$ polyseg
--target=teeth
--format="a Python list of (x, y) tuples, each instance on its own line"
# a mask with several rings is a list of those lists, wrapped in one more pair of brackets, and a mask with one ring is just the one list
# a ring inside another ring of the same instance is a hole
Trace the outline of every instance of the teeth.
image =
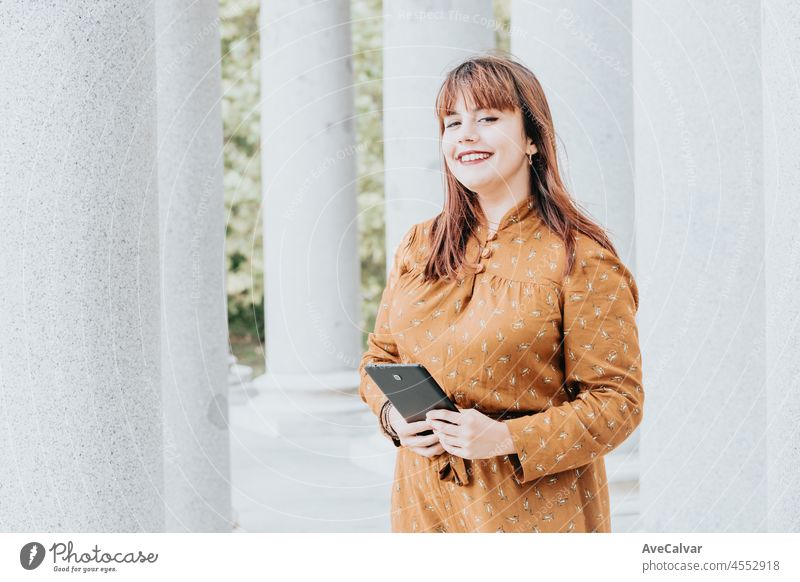
[(465, 155), (460, 158), (462, 162), (474, 161), (475, 160), (488, 158), (492, 154), (481, 153), (479, 154), (469, 154)]

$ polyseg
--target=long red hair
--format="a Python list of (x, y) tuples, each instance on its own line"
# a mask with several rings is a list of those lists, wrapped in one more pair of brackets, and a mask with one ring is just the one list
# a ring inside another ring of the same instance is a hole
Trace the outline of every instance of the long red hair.
[[(491, 108), (506, 111), (518, 110), (522, 112), (525, 133), (536, 144), (537, 150), (530, 168), (531, 189), (536, 209), (549, 228), (563, 240), (566, 250), (566, 263), (563, 275), (568, 275), (574, 264), (575, 234), (581, 232), (615, 254), (615, 249), (604, 229), (580, 210), (564, 186), (558, 168), (555, 135), (551, 113), (543, 90), (537, 78), (528, 68), (506, 56), (484, 54), (469, 58), (451, 70), (447, 75), (437, 95), (435, 109), (439, 124), (440, 141), (444, 132), (444, 118), (454, 108), (460, 94), (469, 95), (477, 108)], [(434, 220), (429, 237), (431, 252), (424, 270), (423, 280), (455, 279), (466, 264), (465, 256), (466, 242), (476, 226), (481, 208), (476, 195), (459, 182), (444, 162), (445, 182), (445, 202), (443, 210)]]

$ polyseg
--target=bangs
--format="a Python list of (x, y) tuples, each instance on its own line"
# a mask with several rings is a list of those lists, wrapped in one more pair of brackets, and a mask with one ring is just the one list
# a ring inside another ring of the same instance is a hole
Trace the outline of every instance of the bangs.
[(436, 114), (441, 122), (447, 115), (455, 114), (454, 109), (459, 97), (463, 96), (468, 108), (475, 107), (481, 109), (494, 109), (507, 111), (519, 108), (519, 103), (515, 83), (509, 71), (490, 62), (469, 60), (464, 63), (449, 73), (443, 84), (436, 101)]

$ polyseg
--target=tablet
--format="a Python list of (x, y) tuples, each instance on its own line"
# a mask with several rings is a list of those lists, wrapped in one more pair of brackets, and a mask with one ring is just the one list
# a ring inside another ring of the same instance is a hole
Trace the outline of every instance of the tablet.
[[(408, 364), (382, 363), (380, 364), (366, 364), (365, 369), (370, 376), (407, 422), (425, 421), (428, 410), (441, 409), (459, 412), (457, 407), (433, 378), (422, 364)], [(432, 431), (423, 431), (421, 435), (432, 434)]]

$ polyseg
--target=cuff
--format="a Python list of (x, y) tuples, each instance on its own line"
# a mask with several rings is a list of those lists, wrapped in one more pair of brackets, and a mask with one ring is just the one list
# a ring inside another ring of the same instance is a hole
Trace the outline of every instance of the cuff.
[(529, 436), (531, 428), (529, 428), (530, 415), (502, 421), (508, 426), (514, 446), (515, 452), (508, 456), (515, 469), (515, 475), (519, 483), (523, 483), (537, 478), (544, 475), (535, 475), (531, 474), (531, 469), (526, 462), (527, 458), (527, 453), (525, 449), (526, 440), (523, 436), (523, 432), (527, 429)]

